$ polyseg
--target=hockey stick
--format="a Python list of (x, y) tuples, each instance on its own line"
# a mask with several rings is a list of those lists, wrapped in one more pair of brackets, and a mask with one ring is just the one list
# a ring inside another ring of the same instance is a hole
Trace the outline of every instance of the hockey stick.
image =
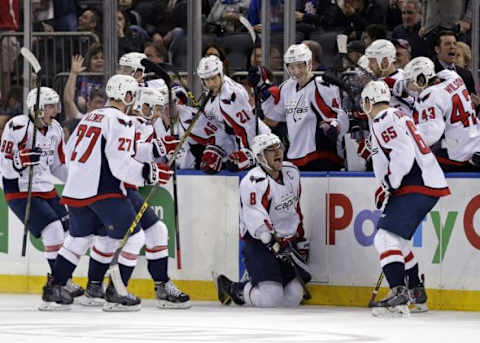
[[(256, 46), (256, 34), (252, 26), (249, 21), (245, 17), (240, 15), (238, 19), (241, 24), (246, 28), (251, 38), (253, 43), (254, 55), (254, 63), (257, 67), (256, 50), (255, 52)], [(259, 119), (262, 111), (259, 94), (258, 93), (258, 89), (257, 85), (253, 85), (254, 91), (255, 113), (256, 118), (255, 129), (255, 135), (259, 135)], [(259, 76), (262, 77), (262, 75)]]
[(373, 307), (373, 306), (375, 303), (375, 299), (381, 286), (384, 276), (383, 270), (378, 279), (375, 287), (372, 292), (371, 297), (368, 303), (368, 308)]
[[(34, 109), (33, 127), (32, 144), (32, 149), (34, 149), (36, 144), (37, 123), (37, 119), (39, 115), (40, 89), (40, 79), (37, 74), (41, 71), (41, 67), (37, 59), (29, 49), (23, 46), (20, 51), (20, 52), (25, 59), (32, 67), (34, 71), (37, 75), (37, 89), (36, 102)], [(32, 197), (33, 177), (33, 170), (34, 166), (29, 166), (28, 184), (27, 201), (25, 210), (24, 225), (24, 230), (22, 242), (22, 248), (21, 255), (23, 258), (26, 254), (26, 250), (28, 231), (28, 227), (30, 222), (31, 204)]]
[[(155, 194), (159, 187), (153, 186), (152, 188), (145, 198), (143, 203), (120, 243), (114, 254), (108, 274), (118, 293), (123, 296), (128, 296), (128, 291), (122, 281), (118, 265), (118, 258), (127, 240), (133, 232), (143, 216), (149, 205), (150, 200)], [(185, 143), (199, 117), (203, 112), (204, 108), (212, 94), (210, 92), (202, 99), (200, 108), (193, 118), (189, 126), (180, 140), (173, 153), (168, 161), (168, 165), (171, 166), (184, 143)]]

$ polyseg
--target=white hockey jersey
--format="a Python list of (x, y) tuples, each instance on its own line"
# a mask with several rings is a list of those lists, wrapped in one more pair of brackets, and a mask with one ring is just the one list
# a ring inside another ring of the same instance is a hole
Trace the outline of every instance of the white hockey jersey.
[[(27, 115), (21, 115), (11, 118), (6, 124), (2, 136), (0, 150), (0, 168), (3, 181), (3, 189), (6, 200), (27, 198), (29, 167), (19, 172), (13, 166), (13, 154), (20, 150), (32, 148), (33, 128), (33, 123)], [(37, 130), (36, 137), (36, 147), (42, 148), (42, 154), (39, 165), (33, 167), (33, 176), (32, 191), (34, 197), (39, 197), (48, 199), (53, 198), (57, 195), (51, 180), (51, 175), (54, 175), (63, 181), (66, 180), (67, 174), (64, 151), (63, 131), (59, 123), (53, 118), (51, 125), (44, 129)]]
[[(327, 158), (339, 165), (343, 165), (343, 153), (342, 140), (344, 135), (348, 130), (349, 123), (348, 117), (341, 107), (341, 101), (338, 87), (325, 83), (319, 75), (309, 81), (303, 88), (299, 89), (297, 81), (290, 79), (280, 85), (280, 96), (277, 104), (273, 96), (269, 97), (262, 105), (265, 116), (275, 121), (286, 122), (288, 132), (289, 146), (287, 154), (288, 159), (297, 166), (303, 166), (314, 160)], [(316, 131), (319, 123), (323, 121), (330, 122), (335, 120), (338, 122), (339, 132), (336, 145), (329, 142), (323, 147), (317, 146), (316, 137)]]
[(248, 232), (253, 237), (259, 239), (260, 232), (257, 232), (262, 226), (273, 227), (278, 237), (285, 238), (289, 238), (295, 236), (303, 236), (303, 216), (300, 207), (300, 197), (301, 193), (300, 180), (300, 174), (298, 168), (289, 162), (283, 162), (283, 167), (281, 170), (282, 179), (283, 183), (279, 183), (272, 179), (259, 165), (252, 169), (245, 175), (240, 184), (241, 209), (240, 214), (240, 231), (242, 238)]
[(132, 119), (114, 107), (106, 107), (88, 113), (77, 126), (72, 135), (75, 139), (70, 139), (67, 145), (66, 161), (69, 171), (63, 194), (62, 203), (72, 206), (86, 206), (98, 200), (109, 198), (117, 198), (125, 196), (126, 192), (121, 181), (137, 186), (144, 186), (144, 181), (142, 174), (143, 164), (133, 159), (134, 152), (135, 126)]
[(244, 87), (225, 75), (223, 83), (220, 93), (216, 96), (208, 101), (205, 107), (205, 116), (218, 130), (214, 133), (215, 144), (220, 146), (227, 154), (227, 155), (242, 148), (250, 148), (254, 138), (256, 129), (256, 118), (249, 103), (249, 97)]
[(412, 117), (414, 110), (414, 103), (415, 99), (411, 96), (404, 98), (394, 95), (395, 93), (394, 89), (398, 86), (396, 82), (403, 82), (404, 78), (404, 71), (401, 69), (397, 69), (397, 71), (390, 75), (384, 78), (383, 80), (388, 86), (392, 95), (390, 101), (389, 106), (400, 109), (404, 113)]
[(409, 193), (420, 193), (432, 196), (442, 196), (450, 194), (444, 174), (430, 149), (417, 130), (412, 119), (397, 109), (389, 108), (380, 112), (370, 121), (372, 137), (372, 160), (374, 172), (379, 184), (386, 178), (395, 190), (394, 194), (399, 195)]
[(453, 71), (445, 70), (436, 75), (441, 78), (441, 82), (427, 88), (420, 93), (415, 103), (415, 109), (414, 118), (419, 131), (422, 135), (429, 146), (431, 146), (439, 141), (444, 137), (444, 141), (441, 146), (446, 148), (449, 159), (461, 162), (468, 161), (475, 152), (480, 151), (480, 129), (471, 100), (470, 95), (461, 77)]

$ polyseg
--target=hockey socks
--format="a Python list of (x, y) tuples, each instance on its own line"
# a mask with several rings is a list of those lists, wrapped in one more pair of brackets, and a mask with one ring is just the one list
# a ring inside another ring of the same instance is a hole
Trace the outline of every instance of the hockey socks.
[(414, 288), (419, 286), (421, 283), (419, 276), (419, 271), (418, 264), (415, 264), (415, 266), (409, 269), (405, 270), (405, 273), (408, 279), (408, 289), (414, 289)]
[(397, 262), (393, 262), (383, 266), (383, 270), (390, 287), (391, 288), (393, 288), (397, 286), (404, 286), (405, 284), (404, 277), (405, 279), (405, 267), (403, 263)]
[(59, 254), (56, 259), (53, 267), (52, 268), (53, 275), (54, 277), (55, 283), (65, 287), (67, 280), (71, 278), (74, 271), (76, 267), (76, 265), (72, 263), (61, 255)]
[(54, 269), (55, 259), (47, 259), (47, 261), (50, 267), (50, 270), (53, 272)]
[(88, 276), (89, 280), (94, 281), (102, 282), (109, 267), (109, 263), (102, 263), (90, 257), (89, 261), (89, 265)]
[(167, 282), (169, 279), (167, 271), (168, 265), (168, 257), (162, 257), (164, 258), (156, 259), (147, 259), (147, 267), (150, 274), (155, 282)]
[(128, 282), (132, 274), (135, 267), (133, 266), (127, 266), (123, 264), (119, 263), (119, 268), (122, 280), (125, 286), (129, 285), (128, 284)]

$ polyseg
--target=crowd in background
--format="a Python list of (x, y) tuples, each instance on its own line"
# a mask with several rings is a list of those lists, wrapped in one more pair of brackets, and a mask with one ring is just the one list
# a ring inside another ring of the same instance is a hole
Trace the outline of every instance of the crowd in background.
[[(376, 39), (390, 39), (397, 49), (396, 66), (401, 69), (414, 57), (427, 56), (443, 67), (448, 68), (455, 66), (472, 94), (477, 94), (471, 71), (472, 52), (471, 48), (472, 0), (447, 1), (394, 0), (296, 0), (296, 43), (303, 42), (312, 50), (312, 70), (318, 72), (344, 70), (348, 64), (356, 63), (364, 53), (367, 46)], [(106, 100), (103, 73), (105, 64), (102, 46), (102, 1), (70, 0), (32, 0), (34, 25), (32, 31), (57, 32), (77, 32), (91, 33), (88, 39), (84, 37), (74, 44), (71, 56), (57, 63), (62, 68), (56, 72), (68, 73), (59, 84), (53, 84), (53, 78), (50, 74), (42, 83), (54, 87), (63, 99), (62, 113), (58, 117), (67, 136), (72, 131), (83, 114), (103, 105)], [(186, 44), (187, 0), (118, 0), (117, 22), (118, 56), (131, 52), (142, 52), (154, 62), (167, 62), (184, 71), (187, 55)], [(235, 74), (262, 63), (262, 53), (260, 45), (254, 46), (245, 28), (238, 20), (240, 15), (247, 18), (257, 32), (261, 32), (261, 0), (202, 0), (203, 46), (203, 56), (216, 55), (223, 61), (225, 74), (246, 85), (245, 74)], [(2, 47), (1, 52), (0, 135), (4, 125), (12, 116), (23, 113), (23, 98), (22, 82), (15, 72), (22, 59), (18, 58), (20, 43), (18, 38), (6, 35), (1, 41)], [(283, 47), (283, 0), (270, 0), (271, 12), (271, 53), (270, 68), (274, 75), (280, 75), (283, 70), (283, 54), (287, 47)], [(0, 34), (22, 30), (22, 1), (14, 0), (14, 12), (4, 10), (10, 1), (0, 0)], [(349, 59), (342, 59), (337, 51), (336, 36), (341, 33), (348, 35), (347, 51)], [(455, 33), (456, 41), (447, 46), (437, 40), (438, 32), (448, 30)], [(51, 55), (41, 50), (39, 57), (41, 64), (49, 64), (59, 56), (54, 49)], [(32, 46), (39, 45), (47, 38), (34, 38)]]

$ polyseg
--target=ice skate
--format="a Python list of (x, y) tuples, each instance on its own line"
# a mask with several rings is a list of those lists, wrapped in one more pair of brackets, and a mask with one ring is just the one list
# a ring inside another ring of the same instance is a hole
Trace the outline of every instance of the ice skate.
[(426, 291), (424, 285), (424, 277), (423, 273), (421, 277), (422, 281), (417, 287), (416, 287), (412, 289), (409, 289), (410, 301), (411, 302), (410, 307), (410, 312), (413, 313), (417, 313), (428, 312), (427, 300), (427, 296)]
[(76, 284), (71, 280), (73, 279), (69, 279), (64, 287), (67, 292), (69, 292), (73, 299), (81, 296), (84, 294), (85, 290), (80, 286)]
[(217, 289), (218, 299), (222, 305), (230, 305), (232, 300), (238, 305), (242, 305), (245, 303), (241, 297), (233, 291), (232, 287), (233, 287), (235, 283), (229, 279), (224, 275), (216, 275), (214, 272), (213, 275), (214, 281)]
[(125, 296), (120, 295), (116, 290), (113, 283), (109, 283), (105, 293), (105, 302), (103, 307), (103, 311), (110, 312), (128, 312), (139, 311), (141, 308), (141, 299), (130, 293)]
[(49, 273), (47, 276), (47, 282), (43, 289), (42, 297), (43, 303), (39, 307), (39, 311), (67, 311), (71, 309), (70, 304), (73, 304), (73, 299), (69, 292), (62, 286), (55, 283), (53, 278)]
[(392, 288), (386, 298), (374, 303), (372, 306), (372, 315), (376, 317), (408, 317), (410, 313), (408, 306), (410, 302), (410, 300), (407, 288), (404, 286), (397, 286)]
[(84, 306), (99, 307), (105, 305), (105, 294), (102, 282), (96, 281), (92, 281), (88, 280), (87, 287), (85, 291), (84, 296), (79, 299), (79, 303)]
[(164, 282), (155, 282), (155, 293), (157, 301), (157, 307), (160, 308), (183, 309), (186, 309), (191, 307), (190, 297), (186, 294), (181, 291), (170, 281)]

